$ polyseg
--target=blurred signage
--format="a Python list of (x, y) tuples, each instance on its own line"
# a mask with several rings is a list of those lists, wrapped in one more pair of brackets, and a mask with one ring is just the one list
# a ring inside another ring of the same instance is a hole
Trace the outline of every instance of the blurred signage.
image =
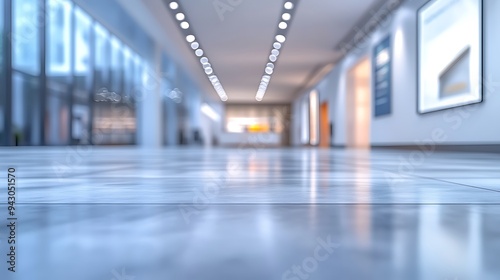
[(375, 46), (372, 64), (373, 66), (373, 79), (374, 83), (373, 87), (374, 97), (373, 101), (374, 103), (374, 115), (377, 117), (391, 114), (391, 85), (392, 67), (391, 62), (392, 58), (391, 45), (391, 37), (389, 36)]

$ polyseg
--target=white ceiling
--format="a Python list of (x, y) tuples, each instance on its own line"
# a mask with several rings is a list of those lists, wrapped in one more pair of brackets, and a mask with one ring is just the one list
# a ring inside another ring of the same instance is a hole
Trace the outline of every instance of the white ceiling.
[[(230, 11), (224, 12), (222, 21), (214, 5), (215, 0), (179, 0), (198, 39), (227, 93), (230, 103), (255, 103), (255, 97), (272, 45), (282, 11), (283, 0), (216, 0), (224, 3), (241, 2)], [(301, 0), (297, 6), (295, 15), (289, 28), (287, 40), (281, 53), (263, 103), (289, 103), (300, 93), (311, 86), (311, 82), (321, 69), (330, 65), (342, 55), (334, 49), (353, 29), (358, 21), (374, 7), (379, 5), (384, 0)], [(198, 59), (189, 47), (176, 22), (162, 0), (118, 0), (124, 7), (156, 40), (160, 41), (174, 59), (187, 70), (211, 98), (219, 98), (206, 76)]]

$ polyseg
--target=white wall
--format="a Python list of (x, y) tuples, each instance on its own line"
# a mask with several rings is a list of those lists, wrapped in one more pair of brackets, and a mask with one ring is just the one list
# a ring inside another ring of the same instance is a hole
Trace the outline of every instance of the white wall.
[(500, 0), (484, 0), (484, 78), (484, 103), (421, 115), (417, 113), (417, 10), (427, 0), (410, 0), (405, 2), (397, 12), (373, 34), (369, 40), (347, 55), (317, 87), (322, 96), (326, 93), (330, 101), (331, 117), (335, 127), (333, 145), (346, 145), (345, 133), (346, 129), (346, 74), (362, 57), (371, 56), (374, 46), (390, 33), (393, 45), (392, 114), (378, 118), (372, 118), (371, 141), (372, 145), (413, 145), (436, 138), (433, 144), (495, 144), (500, 143), (500, 128), (496, 126), (500, 118), (500, 97), (498, 93), (500, 84), (500, 52), (500, 34), (497, 29), (500, 24)]

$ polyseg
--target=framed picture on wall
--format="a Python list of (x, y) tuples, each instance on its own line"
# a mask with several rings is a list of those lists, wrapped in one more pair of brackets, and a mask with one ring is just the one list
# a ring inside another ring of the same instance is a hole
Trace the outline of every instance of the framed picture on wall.
[(374, 94), (373, 98), (374, 116), (378, 117), (391, 114), (392, 92), (392, 83), (391, 79), (392, 75), (392, 61), (391, 38), (392, 37), (388, 36), (374, 47), (373, 58), (372, 56), (373, 86), (373, 90)]
[(422, 114), (482, 102), (483, 98), (482, 79), (483, 74), (482, 57), (482, 0), (431, 0), (418, 10), (418, 113)]

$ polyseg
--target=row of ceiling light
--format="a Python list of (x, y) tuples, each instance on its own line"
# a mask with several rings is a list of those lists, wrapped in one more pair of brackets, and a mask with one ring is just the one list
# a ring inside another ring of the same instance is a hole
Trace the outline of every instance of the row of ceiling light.
[(265, 69), (265, 73), (262, 78), (255, 98), (258, 102), (262, 101), (265, 95), (274, 71), (278, 58), (280, 54), (280, 50), (283, 46), (286, 40), (287, 31), (294, 13), (294, 9), (296, 5), (293, 1), (286, 1), (283, 6), (283, 10), (280, 21), (278, 25), (278, 31), (273, 44), (271, 52), (267, 63)]
[(227, 101), (228, 97), (223, 87), (207, 57), (205, 53), (201, 47), (190, 27), (190, 25), (186, 18), (186, 14), (182, 12), (182, 8), (179, 3), (175, 1), (171, 1), (169, 4), (169, 7), (175, 16), (175, 18), (179, 23), (180, 27), (183, 31), (186, 40), (189, 44), (191, 48), (199, 59), (200, 62), (204, 69), (205, 73), (222, 101)]

